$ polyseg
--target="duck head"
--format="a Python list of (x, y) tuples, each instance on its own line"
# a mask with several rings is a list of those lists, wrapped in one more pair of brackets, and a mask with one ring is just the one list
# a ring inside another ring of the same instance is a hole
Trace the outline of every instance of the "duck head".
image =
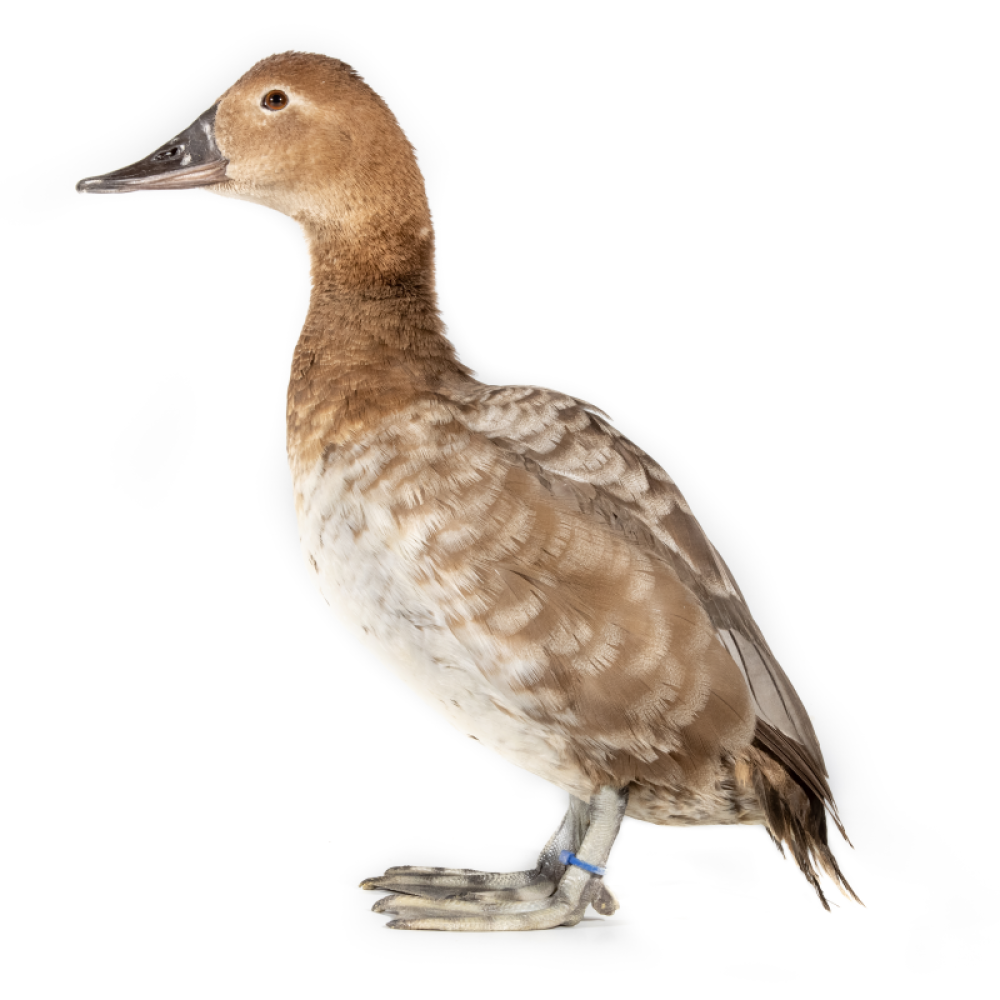
[(340, 61), (319, 55), (287, 53), (261, 60), (196, 121), (144, 159), (122, 169), (78, 182), (80, 192), (111, 193), (196, 187), (269, 206), (299, 221), (311, 237), (338, 235), (337, 243), (375, 241), (381, 261), (388, 263), (408, 246), (408, 255), (431, 238), (430, 221), (422, 179), (412, 149), (391, 111), (351, 68)]

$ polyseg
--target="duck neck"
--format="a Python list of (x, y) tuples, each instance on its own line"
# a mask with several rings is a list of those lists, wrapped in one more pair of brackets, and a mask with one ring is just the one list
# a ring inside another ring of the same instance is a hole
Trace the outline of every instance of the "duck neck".
[(305, 226), (312, 260), (312, 290), (309, 311), (294, 354), (288, 394), (288, 450), (293, 463), (311, 467), (326, 447), (343, 443), (365, 427), (427, 394), (448, 374), (468, 372), (457, 359), (438, 313), (434, 281), (433, 234), (428, 221), (411, 233), (350, 234), (343, 226)]

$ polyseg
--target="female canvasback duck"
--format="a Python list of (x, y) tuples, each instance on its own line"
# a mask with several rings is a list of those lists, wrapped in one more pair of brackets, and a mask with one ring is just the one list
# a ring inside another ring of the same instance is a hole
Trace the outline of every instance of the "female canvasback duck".
[(732, 576), (666, 472), (594, 408), (563, 393), (534, 387), (484, 385), (459, 362), (438, 314), (434, 278), (434, 237), (422, 178), (411, 147), (388, 107), (347, 64), (320, 55), (286, 53), (260, 61), (187, 129), (135, 165), (78, 183), (80, 191), (109, 192), (198, 187), (274, 207), (302, 224), (312, 256), (310, 309), (294, 354), (287, 403), (287, 444), (302, 544), (323, 595), (340, 602), (402, 662), (409, 677), (464, 732), (569, 793), (569, 810), (531, 871), (509, 873), (403, 866), (363, 882), (363, 888), (390, 890), (374, 910), (398, 915), (390, 928), (449, 930), (530, 930), (577, 924), (588, 905), (607, 915), (618, 907), (602, 876), (624, 815), (663, 825), (762, 823), (779, 848), (785, 844), (827, 910), (817, 867), (856, 900), (828, 845), (826, 811), (843, 834), (819, 744), (808, 714), (758, 629)]

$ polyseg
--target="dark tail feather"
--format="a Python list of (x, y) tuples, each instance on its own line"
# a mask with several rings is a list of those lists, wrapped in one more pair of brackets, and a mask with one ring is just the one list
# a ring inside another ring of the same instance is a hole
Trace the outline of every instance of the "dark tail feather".
[(834, 882), (843, 893), (858, 902), (862, 902), (844, 877), (828, 844), (826, 810), (824, 802), (813, 790), (800, 781), (762, 746), (756, 745), (748, 749), (746, 759), (749, 772), (748, 777), (764, 812), (768, 834), (783, 856), (785, 845), (827, 911), (831, 908), (822, 890), (816, 868), (817, 864)]

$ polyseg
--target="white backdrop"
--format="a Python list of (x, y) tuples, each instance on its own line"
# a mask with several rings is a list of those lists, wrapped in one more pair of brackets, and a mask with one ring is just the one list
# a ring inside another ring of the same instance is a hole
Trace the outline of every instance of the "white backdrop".
[[(3, 616), (0, 688), (0, 993), (6, 998), (312, 998), (336, 996), (683, 996), (988, 995), (997, 940), (996, 647), (998, 266), (1000, 255), (1000, 11), (991, 3), (391, 3), (174, 1), (164, 7), (109, 0), (101, 4), (23, 5), (5, 15), (2, 292)], [(543, 934), (476, 936), (387, 932), (356, 883), (392, 864), (423, 863), (505, 869), (528, 866), (563, 812), (563, 795), (452, 730), (323, 604), (299, 555), (283, 441), (284, 382), (308, 297), (307, 254), (294, 222), (258, 207), (187, 191), (102, 199), (74, 194), (77, 179), (134, 162), (188, 124), (259, 57), (294, 47), (351, 62), (389, 103), (418, 150), (437, 226), (440, 304), (462, 357), (487, 381), (547, 384), (601, 405), (673, 474), (734, 573), (813, 717), (855, 850), (834, 847), (865, 903), (824, 913), (791, 861), (782, 861), (760, 828), (674, 830), (625, 821), (607, 879), (623, 903), (617, 916)]]

